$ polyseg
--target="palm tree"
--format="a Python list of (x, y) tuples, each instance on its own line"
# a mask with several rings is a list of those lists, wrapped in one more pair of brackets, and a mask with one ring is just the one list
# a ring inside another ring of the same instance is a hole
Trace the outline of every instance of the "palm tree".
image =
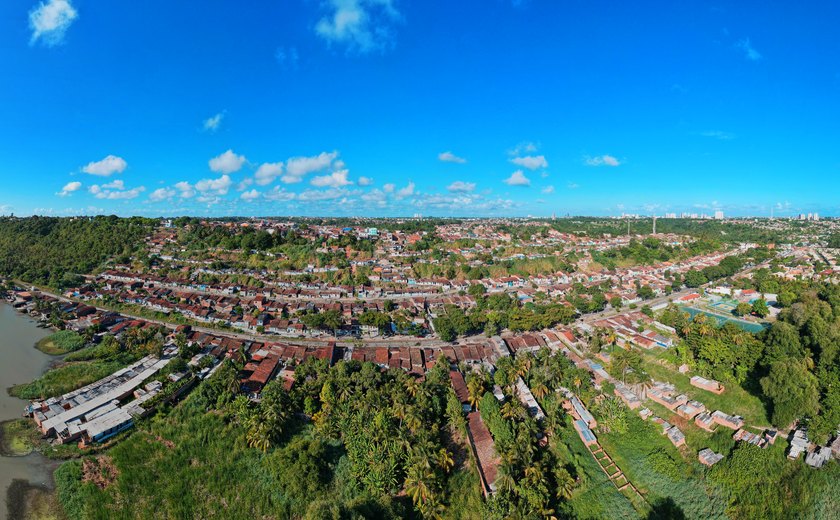
[(532, 392), (534, 396), (539, 399), (543, 399), (549, 392), (549, 387), (543, 382), (539, 382), (534, 388)]
[(250, 422), (253, 422), (246, 435), (246, 439), (249, 446), (253, 448), (259, 449), (265, 453), (271, 444), (271, 435), (267, 424), (256, 418)]
[(470, 405), (477, 410), (481, 399), (484, 393), (484, 386), (482, 381), (477, 377), (471, 377), (467, 383), (468, 395), (468, 400)]
[(558, 498), (562, 498), (567, 500), (570, 499), (575, 487), (576, 482), (565, 468), (560, 467), (555, 470), (555, 479), (557, 483), (557, 491), (556, 493)]
[(418, 465), (410, 466), (405, 483), (405, 488), (406, 492), (412, 499), (415, 505), (428, 501), (432, 494), (431, 485), (434, 478), (434, 474), (426, 468)]
[(418, 392), (419, 384), (415, 378), (409, 376), (405, 382), (405, 387), (408, 394), (413, 398), (415, 398)]
[(441, 449), (437, 452), (436, 459), (437, 464), (446, 474), (450, 471), (454, 465), (454, 460), (450, 452), (444, 448), (439, 448)]
[(509, 400), (503, 404), (500, 411), (502, 416), (506, 419), (513, 419), (518, 415), (518, 411), (512, 401)]
[(507, 465), (502, 465), (495, 483), (496, 486), (499, 491), (504, 491), (512, 493), (516, 490), (516, 482), (511, 473), (511, 468)]
[(526, 355), (516, 358), (516, 374), (520, 377), (524, 377), (528, 372), (531, 369), (532, 363), (529, 355)]

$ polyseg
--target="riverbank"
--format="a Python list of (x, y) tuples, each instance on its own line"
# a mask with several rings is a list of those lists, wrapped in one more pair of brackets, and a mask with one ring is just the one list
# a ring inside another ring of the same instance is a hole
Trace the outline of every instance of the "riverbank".
[(53, 487), (36, 485), (24, 480), (16, 479), (10, 485), (7, 493), (8, 511), (8, 518), (26, 520), (62, 520), (66, 518)]
[(30, 382), (42, 376), (57, 359), (34, 348), (38, 342), (51, 334), (51, 330), (43, 328), (28, 316), (18, 312), (11, 306), (2, 301), (0, 310), (0, 408), (0, 457), (0, 520), (28, 518), (60, 519), (64, 516), (54, 492), (53, 473), (59, 464), (42, 455), (37, 447), (38, 439), (34, 424), (21, 418), (27, 402), (9, 395), (7, 389), (13, 386)]
[(35, 451), (40, 438), (40, 434), (31, 420), (25, 419), (14, 419), (0, 423), (0, 456), (9, 457), (20, 457), (25, 456)]

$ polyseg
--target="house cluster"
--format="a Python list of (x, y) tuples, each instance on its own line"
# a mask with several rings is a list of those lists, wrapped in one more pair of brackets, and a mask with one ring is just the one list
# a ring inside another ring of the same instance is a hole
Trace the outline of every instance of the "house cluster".
[(674, 343), (673, 336), (677, 334), (674, 329), (656, 321), (640, 311), (634, 311), (602, 319), (596, 320), (593, 325), (615, 333), (617, 345), (627, 348), (633, 345), (649, 350), (655, 347), (671, 348)]
[(804, 454), (805, 463), (810, 466), (816, 468), (820, 468), (828, 462), (832, 457), (840, 459), (840, 431), (836, 432), (836, 435), (833, 441), (826, 445), (820, 446), (810, 441), (807, 436), (807, 432), (803, 429), (796, 429), (791, 434), (789, 446), (788, 458), (795, 460)]
[(133, 364), (91, 384), (58, 397), (31, 403), (25, 411), (32, 417), (44, 435), (54, 437), (59, 444), (79, 440), (83, 443), (101, 442), (132, 426), (134, 421), (148, 413), (143, 405), (160, 391), (162, 384), (158, 381), (147, 382), (168, 364), (177, 350), (170, 347), (160, 359), (150, 356), (145, 357)]

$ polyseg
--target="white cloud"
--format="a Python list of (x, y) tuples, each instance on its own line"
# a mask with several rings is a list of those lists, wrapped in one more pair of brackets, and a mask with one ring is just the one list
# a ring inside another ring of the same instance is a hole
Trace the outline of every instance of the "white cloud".
[(400, 19), (400, 15), (394, 6), (394, 0), (327, 0), (323, 3), (329, 11), (328, 15), (321, 18), (316, 25), (315, 32), (330, 44), (337, 44), (344, 45), (348, 50), (363, 53), (379, 50), (383, 50), (392, 43), (393, 35), (392, 24)]
[(530, 170), (543, 169), (548, 167), (548, 162), (542, 154), (538, 156), (533, 156), (515, 157), (509, 160), (510, 162), (519, 166), (526, 168)]
[(70, 182), (66, 184), (58, 194), (59, 196), (64, 197), (68, 196), (74, 192), (78, 191), (82, 187), (82, 183), (77, 181), (73, 181), (75, 182)]
[(79, 15), (69, 0), (49, 0), (41, 3), (29, 13), (29, 24), (32, 32), (30, 44), (34, 44), (40, 39), (45, 46), (54, 46), (63, 43), (66, 31)]
[(203, 194), (212, 193), (218, 195), (226, 195), (232, 185), (232, 179), (226, 174), (216, 179), (205, 179), (201, 180), (195, 184), (195, 189)]
[(376, 189), (369, 192), (365, 193), (361, 196), (362, 201), (370, 204), (374, 204), (380, 207), (384, 207), (387, 206), (387, 194), (383, 191)]
[(115, 173), (121, 173), (127, 168), (127, 163), (123, 158), (113, 155), (109, 155), (100, 161), (91, 162), (82, 168), (83, 172), (88, 174), (107, 177)]
[(546, 194), (550, 194), (554, 192), (555, 190), (554, 186), (550, 185), (545, 187), (541, 190), (541, 193)]
[(357, 182), (359, 186), (369, 186), (373, 184), (373, 179), (365, 176), (360, 176)]
[(175, 184), (174, 189), (178, 190), (180, 198), (191, 198), (195, 195), (195, 191), (194, 187), (185, 181), (182, 181)]
[(524, 174), (522, 170), (518, 170), (510, 174), (512, 175), (502, 182), (511, 186), (530, 186), (530, 180)]
[(448, 162), (454, 163), (463, 164), (467, 162), (467, 160), (461, 157), (457, 156), (449, 151), (439, 153), (438, 157), (439, 161)]
[(227, 174), (233, 173), (241, 169), (246, 160), (245, 156), (236, 154), (230, 149), (220, 155), (209, 160), (209, 166), (212, 172)]
[(532, 142), (525, 141), (518, 144), (507, 152), (509, 156), (520, 156), (525, 153), (530, 154), (535, 153), (538, 149), (538, 145)]
[(395, 195), (397, 199), (402, 199), (409, 196), (413, 195), (415, 192), (415, 183), (409, 181), (407, 185), (401, 189), (397, 190)]
[(98, 185), (93, 185), (87, 190), (98, 199), (115, 200), (130, 200), (135, 198), (145, 191), (145, 187), (142, 186), (126, 190), (124, 189), (124, 185), (121, 183), (112, 183), (100, 186)]
[(173, 198), (177, 194), (177, 190), (166, 188), (159, 188), (151, 193), (149, 196), (149, 200), (152, 202), (159, 202)]
[(760, 61), (763, 57), (752, 45), (749, 38), (745, 38), (736, 43), (736, 47), (740, 49), (744, 52), (745, 58), (751, 61)]
[(298, 194), (297, 199), (306, 202), (314, 202), (339, 199), (351, 195), (351, 192), (346, 189), (338, 188), (334, 188), (326, 190), (320, 190), (308, 189)]
[(296, 194), (278, 186), (275, 186), (271, 191), (267, 192), (264, 196), (267, 200), (279, 202), (285, 202), (293, 200), (296, 198)]
[[(286, 173), (280, 180), (287, 184), (298, 183), (302, 181), (302, 177), (310, 173), (322, 171), (330, 167), (338, 156), (338, 151), (324, 152), (316, 156), (308, 157), (293, 157), (288, 159), (286, 163)], [(336, 161), (336, 167), (341, 168), (340, 161)]]
[(605, 166), (616, 167), (622, 164), (618, 159), (613, 156), (605, 154), (605, 155), (594, 157), (585, 157), (585, 164), (589, 166)]
[(458, 193), (466, 193), (474, 191), (476, 187), (475, 183), (466, 182), (462, 181), (455, 181), (448, 186), (447, 189), (449, 192)]
[(124, 190), (125, 189), (125, 185), (123, 180), (114, 180), (114, 181), (104, 184), (101, 187), (104, 189), (120, 190)]
[(573, 182), (569, 182), (567, 185), (567, 188), (570, 189), (575, 189), (579, 188), (579, 186), (578, 184)]
[(396, 187), (395, 184), (391, 183), (387, 183), (383, 185), (383, 191), (386, 193), (392, 193), (394, 192)]
[(238, 191), (242, 191), (247, 190), (253, 183), (254, 185), (254, 179), (252, 178), (244, 178), (237, 184), (236, 189)]
[(337, 171), (327, 175), (314, 177), (311, 181), (311, 185), (318, 187), (326, 187), (337, 188), (353, 184), (352, 182), (347, 179), (348, 170), (343, 170)]
[(283, 168), (283, 162), (278, 162), (276, 163), (264, 163), (259, 167), (254, 176), (256, 184), (262, 186), (270, 184), (278, 177), (282, 174)]
[(244, 192), (240, 195), (241, 199), (247, 202), (253, 201), (260, 197), (261, 194), (256, 189), (252, 189), (252, 190)]
[(215, 132), (219, 128), (224, 117), (224, 113), (218, 113), (213, 116), (203, 121), (203, 127), (205, 131)]

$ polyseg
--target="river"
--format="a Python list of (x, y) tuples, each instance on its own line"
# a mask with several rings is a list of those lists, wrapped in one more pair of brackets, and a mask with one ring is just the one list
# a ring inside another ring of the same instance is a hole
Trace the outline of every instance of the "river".
[[(34, 348), (36, 342), (47, 335), (49, 331), (38, 327), (36, 322), (23, 315), (18, 314), (10, 305), (0, 302), (0, 422), (21, 417), (27, 402), (8, 395), (6, 389), (16, 384), (29, 382), (41, 375), (53, 359)], [(2, 490), (2, 506), (0, 510), (0, 520), (7, 520), (7, 490), (14, 479), (23, 479), (37, 485), (51, 486), (53, 466), (40, 454), (35, 453), (22, 457), (0, 457), (0, 490)]]

